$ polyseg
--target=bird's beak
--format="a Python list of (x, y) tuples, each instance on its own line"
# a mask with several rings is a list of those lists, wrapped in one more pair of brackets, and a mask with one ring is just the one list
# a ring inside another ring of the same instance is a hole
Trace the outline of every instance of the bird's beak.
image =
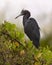
[(19, 17), (20, 16), (22, 16), (22, 14), (21, 14), (16, 17), (15, 18), (15, 19)]

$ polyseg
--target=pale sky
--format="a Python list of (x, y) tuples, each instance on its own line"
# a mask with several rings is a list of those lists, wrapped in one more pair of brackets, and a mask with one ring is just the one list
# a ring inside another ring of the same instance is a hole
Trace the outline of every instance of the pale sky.
[[(8, 17), (7, 18), (11, 18), (9, 17), (12, 16), (16, 13), (17, 13), (23, 9), (23, 8), (28, 10), (33, 14), (31, 15), (35, 16), (41, 13), (45, 13), (44, 12), (48, 14), (49, 13), (52, 11), (52, 0), (0, 0), (0, 11), (7, 11), (5, 12)], [(9, 15), (10, 16), (8, 16), (8, 15)]]
[[(30, 11), (32, 16), (30, 17), (34, 17), (37, 21), (39, 24), (42, 30), (43, 28), (46, 32), (48, 26), (49, 27), (51, 26), (48, 24), (52, 23), (50, 20), (52, 20), (52, 0), (0, 0), (0, 19), (1, 21), (6, 20), (8, 20), (12, 22), (13, 20), (13, 23), (18, 23), (17, 22), (17, 20), (14, 20), (14, 16), (15, 18), (19, 13), (20, 15), (20, 13), (22, 9), (26, 9)], [(20, 16), (20, 18), (18, 20), (22, 18)], [(16, 22), (14, 22), (14, 21), (15, 21)], [(20, 24), (20, 23), (19, 22), (19, 24)]]

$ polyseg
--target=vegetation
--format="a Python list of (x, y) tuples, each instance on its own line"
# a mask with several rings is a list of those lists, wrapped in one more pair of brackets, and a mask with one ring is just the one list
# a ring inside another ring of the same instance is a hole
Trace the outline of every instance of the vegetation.
[(16, 26), (15, 24), (12, 24), (8, 22), (4, 22), (4, 24), (0, 25), (0, 65), (52, 65), (52, 36), (50, 35), (49, 35), (40, 41), (41, 43), (40, 49), (38, 50), (35, 48), (30, 40), (27, 42), (26, 41), (24, 37), (24, 33), (19, 30)]

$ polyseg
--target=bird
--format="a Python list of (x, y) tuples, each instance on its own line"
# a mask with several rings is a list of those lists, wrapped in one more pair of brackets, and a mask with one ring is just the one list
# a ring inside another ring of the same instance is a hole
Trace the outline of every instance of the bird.
[(21, 15), (19, 15), (16, 17), (15, 18), (16, 20), (19, 16), (23, 16), (23, 21), (24, 31), (25, 33), (28, 37), (33, 43), (34, 47), (35, 46), (38, 50), (40, 46), (40, 28), (37, 22), (34, 18), (31, 17), (31, 13), (27, 10), (22, 10), (20, 14)]

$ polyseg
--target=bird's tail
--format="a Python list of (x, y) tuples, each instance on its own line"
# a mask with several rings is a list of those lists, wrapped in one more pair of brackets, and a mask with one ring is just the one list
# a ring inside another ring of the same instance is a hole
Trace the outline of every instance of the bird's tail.
[(40, 45), (39, 41), (33, 41), (33, 43), (38, 50)]

